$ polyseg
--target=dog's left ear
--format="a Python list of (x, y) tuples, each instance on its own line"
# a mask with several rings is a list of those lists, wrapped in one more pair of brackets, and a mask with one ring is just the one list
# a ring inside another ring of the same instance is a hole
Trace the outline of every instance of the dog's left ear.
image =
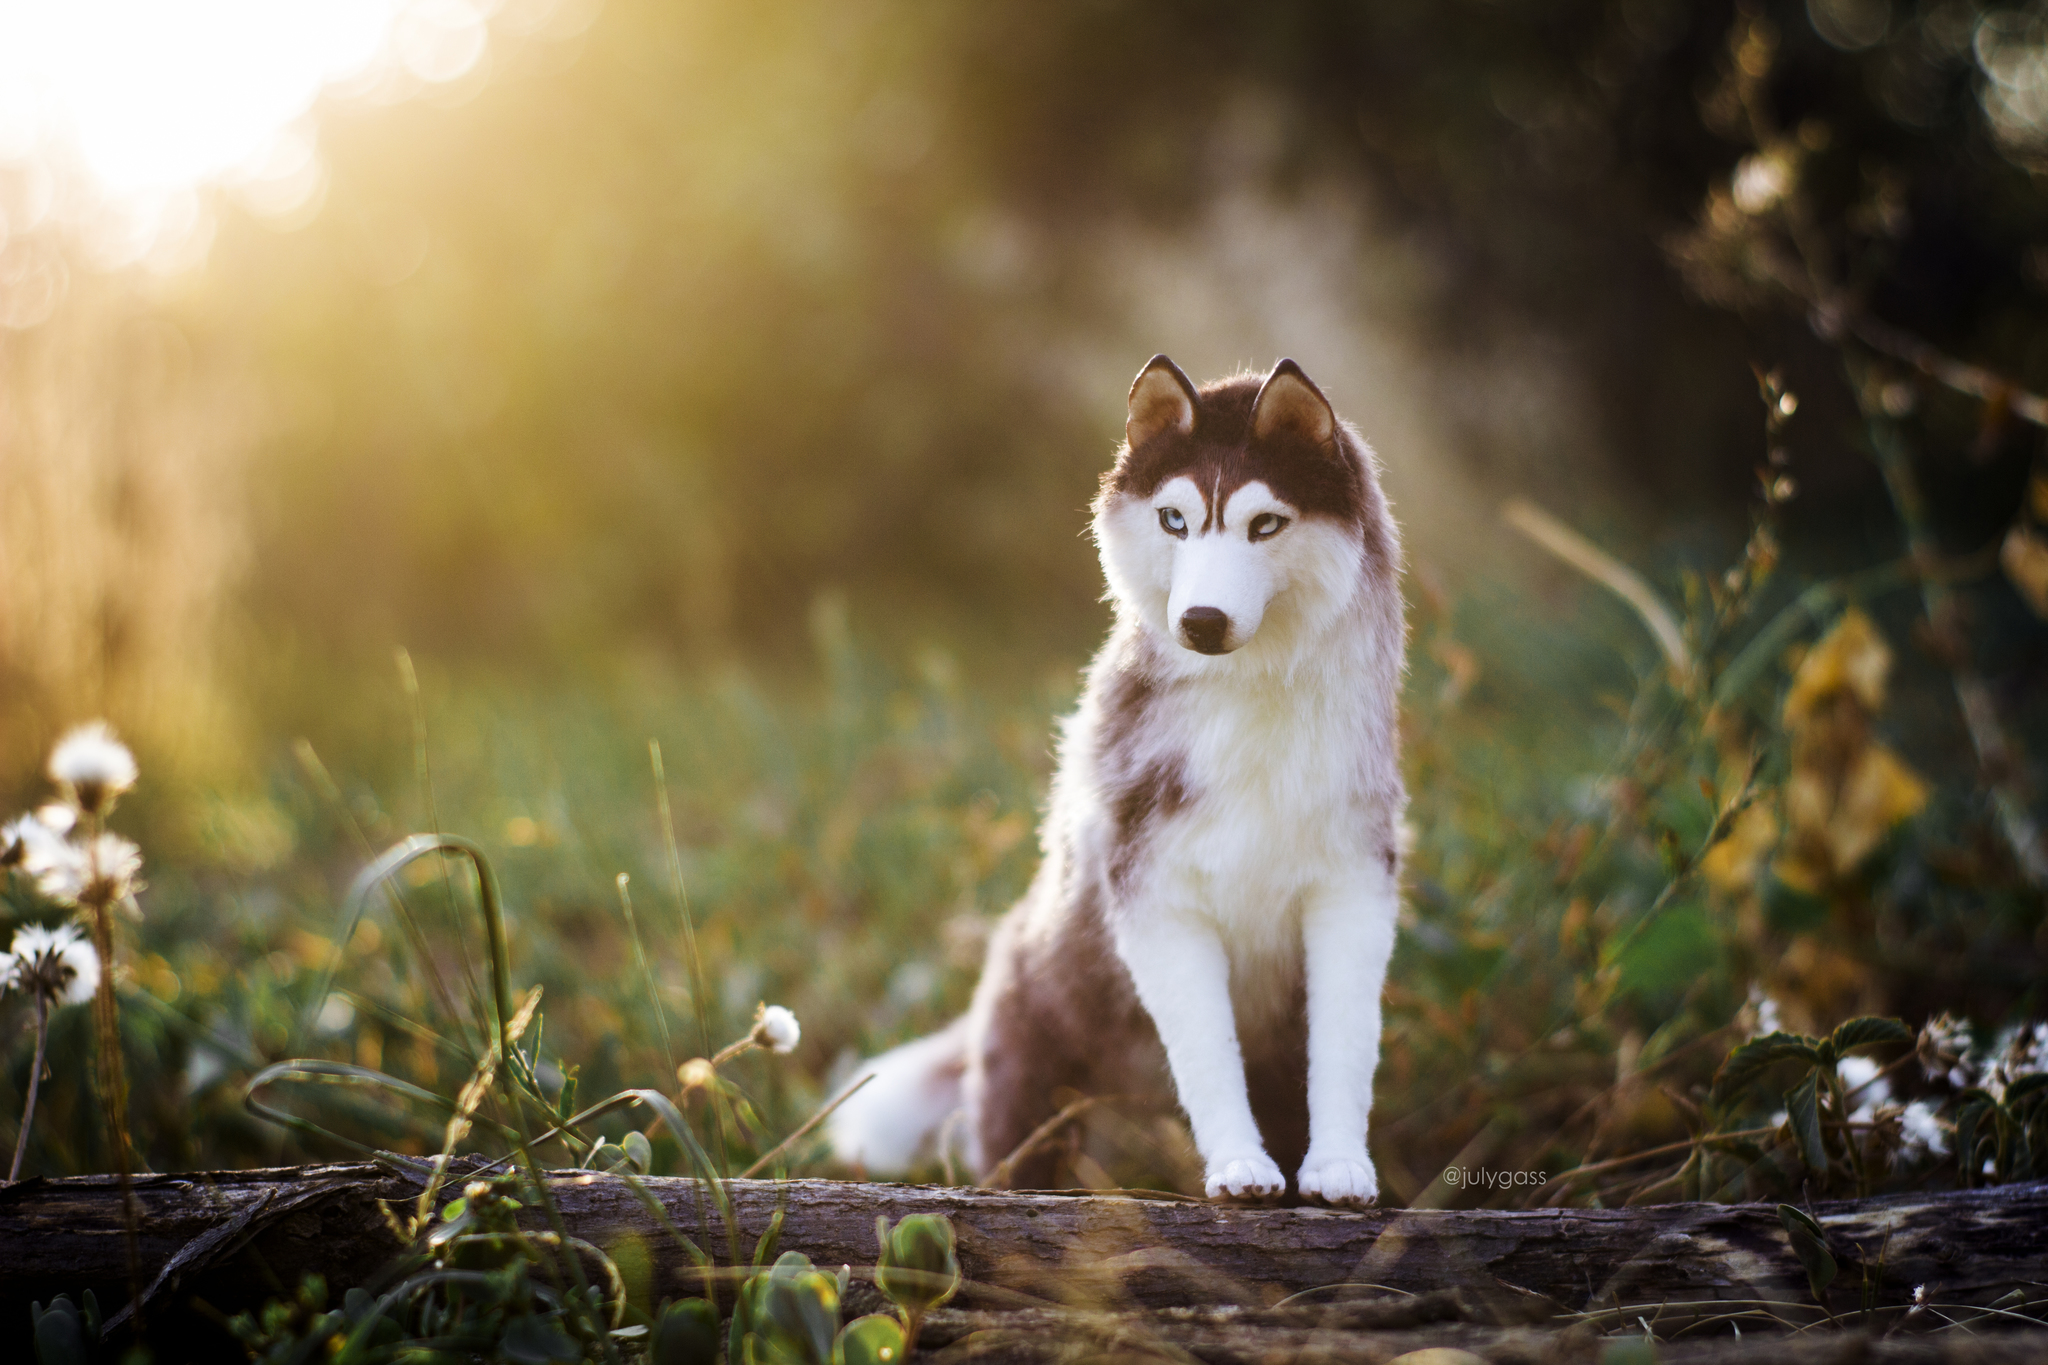
[(1293, 360), (1281, 359), (1263, 383), (1253, 405), (1252, 431), (1255, 438), (1263, 440), (1284, 432), (1305, 440), (1319, 448), (1333, 447), (1336, 433), (1336, 417), (1329, 403)]

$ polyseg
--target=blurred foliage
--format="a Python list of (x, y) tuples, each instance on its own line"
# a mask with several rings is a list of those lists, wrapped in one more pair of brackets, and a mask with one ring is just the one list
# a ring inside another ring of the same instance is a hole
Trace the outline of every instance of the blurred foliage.
[[(2040, 412), (2048, 259), (2038, 172), (2048, 31), (2034, 9), (1844, 0), (1765, 6), (1579, 3), (754, 7), (615, 0), (578, 40), (516, 47), (466, 99), (328, 111), (326, 204), (291, 233), (226, 215), (204, 274), (74, 311), (0, 345), (27, 412), (130, 414), (122, 439), (43, 452), (25, 552), (89, 542), (93, 590), (0, 603), (8, 779), (19, 805), (60, 717), (153, 702), (133, 816), (151, 882), (119, 976), (137, 1138), (156, 1167), (261, 1164), (332, 1155), (331, 1145), (255, 1122), (241, 1102), (249, 1078), (292, 1056), (382, 1072), (450, 1097), (476, 1072), (487, 978), (466, 882), (420, 862), (343, 942), (342, 887), (383, 847), (420, 828), (475, 836), (502, 872), (517, 987), (546, 987), (532, 1080), (550, 1104), (668, 1082), (775, 999), (804, 1021), (793, 1059), (734, 1061), (710, 1157), (737, 1170), (806, 1118), (856, 1057), (938, 1025), (964, 1005), (990, 923), (1025, 885), (1053, 717), (1104, 620), (1080, 510), (1115, 441), (1127, 375), (1160, 347), (1243, 353), (1192, 300), (1238, 278), (1292, 268), (1261, 212), (1335, 237), (1283, 324), (1329, 293), (1346, 328), (1413, 336), (1432, 378), (1405, 399), (1449, 435), (1441, 468), (1388, 451), (1396, 505), (1428, 507), (1431, 484), (1528, 487), (1650, 579), (1678, 645), (1654, 652), (1624, 606), (1495, 547), (1490, 493), (1411, 526), (1413, 663), (1405, 709), (1415, 835), (1373, 1141), (1390, 1203), (1792, 1194), (1809, 1175), (1873, 1187), (2010, 1177), (2038, 1160), (2038, 1057), (2007, 1024), (2042, 1014), (2048, 923), (2022, 840), (2048, 738)], [(1950, 1062), (1854, 1079), (1868, 1052), (1807, 1063), (1813, 1125), (1774, 1072), (1716, 1096), (1716, 1071), (1752, 1035), (1825, 1039), (1847, 1019), (1897, 1017), (1924, 1045), (1943, 1010), (1972, 1019)], [(111, 1164), (87, 1084), (90, 1025), (59, 1009), (29, 1170), (56, 1174)], [(1071, 1175), (1182, 1183), (1175, 1133), (1093, 1115)], [(347, 1091), (304, 1100), (333, 1132), (403, 1153), (433, 1150), (444, 1116)], [(632, 1169), (681, 1170), (677, 1139), (613, 1114), (594, 1125)], [(180, 390), (153, 407), (137, 365), (79, 366), (143, 325)], [(149, 492), (219, 485), (239, 498), (228, 529)], [(1469, 1191), (1441, 1176), (1476, 1166), (1543, 1172), (1544, 1186)], [(11, 1036), (0, 1113), (26, 1090), (27, 1028)], [(1986, 368), (1984, 384), (1918, 362), (1900, 337)], [(671, 862), (646, 741), (663, 752), (678, 856)], [(1582, 431), (1531, 391), (1579, 391)], [(404, 683), (383, 662), (396, 640), (423, 663)], [(174, 661), (208, 657), (209, 707)], [(14, 881), (11, 918), (57, 914)], [(1402, 413), (1346, 410), (1372, 434)]]

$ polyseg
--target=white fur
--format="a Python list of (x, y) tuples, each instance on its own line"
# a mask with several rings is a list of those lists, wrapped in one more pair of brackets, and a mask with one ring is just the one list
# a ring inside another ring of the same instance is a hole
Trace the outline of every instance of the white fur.
[[(1396, 833), (1404, 804), (1395, 713), (1405, 645), (1397, 575), (1398, 535), (1377, 488), (1372, 455), (1354, 431), (1330, 420), (1341, 451), (1364, 471), (1362, 523), (1303, 514), (1255, 479), (1222, 496), (1186, 475), (1169, 477), (1147, 497), (1105, 490), (1092, 524), (1117, 619), (1075, 713), (1063, 722), (1037, 880), (998, 933), (972, 1010), (949, 1030), (869, 1063), (877, 1079), (835, 1114), (831, 1127), (840, 1156), (881, 1174), (907, 1168), (936, 1127), (964, 1100), (975, 1163), (1005, 1154), (976, 1151), (975, 1115), (990, 1112), (986, 1064), (1034, 971), (1052, 978), (1080, 968), (1047, 956), (1056, 944), (1101, 941), (1066, 931), (1096, 914), (1154, 1027), (1203, 1162), (1209, 1195), (1275, 1196), (1286, 1184), (1254, 1121), (1240, 1039), (1266, 1029), (1301, 981), (1308, 997), (1308, 1149), (1295, 1181), (1303, 1197), (1360, 1206), (1378, 1194), (1366, 1136), (1382, 1027), (1380, 1001), (1399, 908)], [(1133, 396), (1133, 423), (1170, 420), (1180, 388), (1149, 367)], [(1229, 619), (1221, 654), (1198, 653), (1180, 623), (1190, 607), (1215, 607)], [(1252, 522), (1267, 513), (1288, 519), (1279, 533), (1253, 541)], [(1180, 512), (1185, 536), (1161, 527), (1161, 508)], [(1096, 1003), (1047, 990), (1071, 1014)], [(1104, 1056), (1122, 1044), (1104, 1036)]]
[(966, 1033), (964, 1017), (945, 1030), (898, 1047), (861, 1065), (840, 1091), (861, 1087), (836, 1108), (827, 1122), (834, 1149), (841, 1160), (879, 1174), (901, 1173), (927, 1154), (932, 1139), (960, 1107), (962, 1063)]
[[(1342, 628), (1360, 580), (1360, 545), (1352, 528), (1301, 519), (1259, 482), (1232, 493), (1212, 529), (1202, 533), (1202, 496), (1189, 479), (1175, 477), (1148, 499), (1105, 501), (1095, 525), (1123, 634), (1144, 631), (1179, 642), (1173, 624), (1189, 606), (1217, 606), (1231, 618), (1230, 653), (1211, 656), (1183, 648), (1165, 650), (1168, 667), (1197, 683), (1145, 732), (1182, 759), (1191, 789), (1230, 793), (1228, 802), (1201, 802), (1151, 835), (1147, 876), (1113, 905), (1114, 944), (1160, 1034), (1214, 1196), (1277, 1194), (1285, 1184), (1252, 1123), (1233, 1010), (1232, 974), (1247, 975), (1299, 942), (1309, 977), (1310, 1152), (1296, 1178), (1302, 1195), (1348, 1205), (1370, 1203), (1378, 1190), (1365, 1139), (1381, 1030), (1380, 1000), (1398, 912), (1398, 887), (1350, 802), (1360, 747), (1384, 743), (1384, 701), (1359, 682), (1398, 674), (1399, 661), (1378, 657), (1379, 634)], [(1099, 784), (1063, 765), (1054, 809), (1081, 804), (1077, 823), (1101, 828), (1108, 819)], [(1270, 540), (1251, 543), (1245, 533), (1253, 517), (1271, 510), (1292, 523)], [(1183, 541), (1159, 528), (1157, 508), (1181, 509), (1190, 531)]]

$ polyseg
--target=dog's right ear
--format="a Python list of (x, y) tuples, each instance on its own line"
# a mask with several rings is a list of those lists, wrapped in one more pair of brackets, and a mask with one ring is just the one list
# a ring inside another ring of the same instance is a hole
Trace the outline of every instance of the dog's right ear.
[(1156, 436), (1169, 433), (1185, 436), (1193, 430), (1197, 393), (1190, 380), (1165, 354), (1155, 356), (1140, 372), (1130, 389), (1126, 432), (1129, 445), (1134, 449)]

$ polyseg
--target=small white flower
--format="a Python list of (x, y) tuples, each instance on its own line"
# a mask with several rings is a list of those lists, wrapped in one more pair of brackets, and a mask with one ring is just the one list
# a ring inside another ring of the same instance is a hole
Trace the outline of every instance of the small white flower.
[(1782, 1026), (1779, 1007), (1776, 1002), (1766, 995), (1756, 986), (1752, 984), (1744, 1010), (1754, 1022), (1748, 1036), (1752, 1038), (1780, 1031)]
[(2048, 1071), (2048, 1021), (2018, 1027), (2007, 1049), (2003, 1065), (2009, 1080), (2017, 1080), (2022, 1077)]
[(1791, 169), (1783, 157), (1767, 153), (1758, 153), (1745, 158), (1739, 163), (1731, 183), (1732, 196), (1737, 208), (1746, 214), (1760, 214), (1775, 206), (1790, 190), (1792, 182)]
[(80, 1003), (92, 997), (99, 983), (100, 961), (92, 946), (75, 926), (67, 924), (51, 929), (31, 924), (18, 929), (5, 957), (7, 987), (40, 996), (54, 1004)]
[(764, 1005), (758, 1012), (752, 1035), (754, 1041), (778, 1054), (787, 1054), (793, 1051), (799, 1043), (801, 1032), (799, 1022), (791, 1010), (779, 1005)]
[(1837, 1069), (1845, 1095), (1852, 1097), (1856, 1107), (1849, 1117), (1852, 1122), (1870, 1122), (1878, 1109), (1890, 1102), (1890, 1087), (1888, 1082), (1879, 1078), (1880, 1065), (1867, 1057), (1852, 1056), (1841, 1060)]
[(1984, 1071), (1982, 1085), (1996, 1099), (2003, 1101), (2008, 1086), (2026, 1076), (2048, 1070), (2048, 1021), (2013, 1025), (1996, 1040)]
[(1945, 1080), (1957, 1089), (1967, 1088), (1976, 1082), (1975, 1070), (1968, 1060), (1972, 1047), (1972, 1032), (1968, 1021), (1949, 1013), (1942, 1013), (1924, 1025), (1917, 1041), (1917, 1049), (1925, 1075), (1930, 1080)]
[(1926, 1100), (1915, 1100), (1908, 1104), (1902, 1114), (1901, 1122), (1904, 1145), (1902, 1149), (1902, 1156), (1915, 1157), (1923, 1155), (1946, 1156), (1949, 1151), (1947, 1131), (1935, 1116), (1935, 1107)]
[(104, 721), (96, 721), (74, 728), (61, 739), (52, 753), (47, 772), (60, 790), (84, 812), (99, 815), (109, 813), (118, 797), (133, 787), (139, 773), (134, 758)]

